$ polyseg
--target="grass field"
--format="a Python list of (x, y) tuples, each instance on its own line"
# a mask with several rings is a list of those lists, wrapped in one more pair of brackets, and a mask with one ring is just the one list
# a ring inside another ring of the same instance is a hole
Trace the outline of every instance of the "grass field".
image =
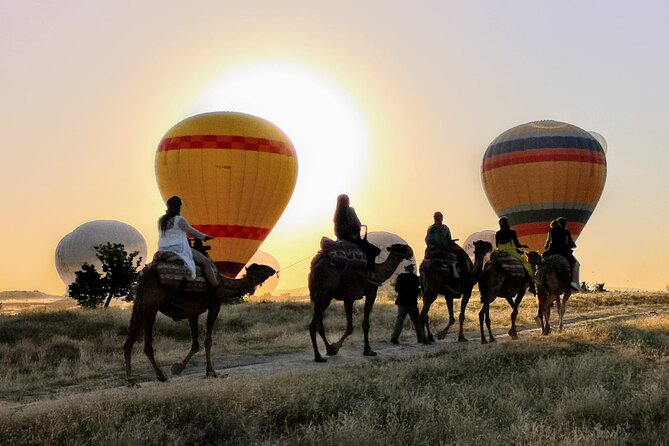
[[(469, 335), (472, 342), (408, 360), (387, 359), (341, 368), (325, 367), (316, 371), (296, 370), (276, 374), (213, 380), (194, 379), (133, 390), (123, 388), (123, 362), (121, 350), (129, 317), (128, 308), (93, 311), (71, 310), (41, 310), (0, 317), (0, 401), (35, 402), (18, 409), (0, 408), (0, 443), (9, 444), (213, 444), (411, 444), (666, 444), (669, 433), (669, 322), (667, 293), (595, 293), (574, 295), (568, 304), (567, 319), (658, 312), (625, 320), (607, 320), (566, 326), (565, 333), (544, 337), (521, 332), (521, 340), (480, 346), (477, 336)], [(307, 298), (255, 297), (242, 304), (223, 307), (215, 335), (214, 358), (227, 355), (263, 355), (303, 351), (306, 359), (312, 358), (307, 328), (310, 318), (310, 304)], [(181, 358), (189, 347), (188, 324), (161, 318), (156, 329), (157, 359), (164, 367)], [(387, 342), (396, 312), (391, 299), (381, 299), (375, 307), (372, 320), (372, 345)], [(334, 305), (326, 314), (326, 325), (333, 338), (344, 329), (342, 305)], [(509, 308), (502, 299), (493, 303), (493, 328), (509, 329)], [(134, 365), (145, 380), (155, 379), (139, 344), (135, 349)], [(522, 305), (518, 323), (532, 326), (537, 304), (529, 297)], [(468, 309), (466, 331), (478, 331), (478, 296), (473, 296)], [(356, 331), (346, 345), (362, 350), (361, 305), (357, 306)], [(447, 318), (444, 302), (432, 308), (433, 327), (443, 327)], [(407, 323), (401, 341), (415, 341)], [(93, 393), (81, 392), (90, 388), (111, 390)], [(69, 386), (66, 399), (58, 391)]]

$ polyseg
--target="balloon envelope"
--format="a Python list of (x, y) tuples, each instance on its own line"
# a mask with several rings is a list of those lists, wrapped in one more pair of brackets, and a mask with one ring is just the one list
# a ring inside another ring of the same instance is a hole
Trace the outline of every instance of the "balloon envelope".
[(542, 251), (551, 220), (560, 217), (566, 218), (573, 237), (577, 239), (591, 215), (603, 191), (607, 171), (606, 156), (598, 140), (585, 130), (570, 124), (554, 121), (537, 121), (515, 127), (499, 135), (488, 147), (484, 156), (481, 171), (482, 182), (487, 198), (498, 216), (506, 215), (511, 225), (516, 231), (520, 241), (534, 250)]
[[(261, 296), (265, 294), (271, 294), (276, 288), (279, 282), (280, 277), (279, 276), (280, 266), (276, 258), (274, 258), (271, 254), (258, 250), (245, 265), (245, 268), (255, 263), (272, 267), (277, 273), (270, 277), (259, 287), (258, 286), (252, 295)], [(244, 269), (238, 274), (238, 278), (244, 275)]]
[(128, 224), (112, 220), (95, 220), (81, 225), (62, 239), (56, 247), (55, 258), (56, 269), (63, 283), (68, 287), (75, 279), (75, 272), (81, 270), (82, 263), (88, 263), (94, 265), (98, 271), (102, 272), (100, 262), (96, 256), (95, 246), (111, 243), (122, 243), (127, 253), (137, 251), (145, 263), (147, 256), (147, 245), (140, 232)]
[(597, 132), (593, 131), (589, 131), (589, 132), (600, 144), (605, 154), (606, 153), (607, 153), (608, 144), (604, 136)]
[(469, 256), (470, 258), (474, 258), (474, 242), (479, 240), (483, 240), (491, 243), (494, 248), (495, 246), (495, 239), (496, 231), (492, 230), (485, 230), (481, 231), (475, 232), (468, 236), (464, 243), (463, 242), (462, 247)]
[(269, 234), (288, 204), (296, 182), (298, 166), (296, 152), (290, 140), (278, 127), (263, 119), (250, 115), (231, 112), (213, 112), (190, 117), (173, 126), (162, 139), (156, 152), (155, 167), (157, 181), (163, 200), (177, 194), (183, 201), (182, 214), (193, 227), (216, 238), (209, 243), (212, 248), (209, 253), (220, 272), (230, 277), (235, 277)]

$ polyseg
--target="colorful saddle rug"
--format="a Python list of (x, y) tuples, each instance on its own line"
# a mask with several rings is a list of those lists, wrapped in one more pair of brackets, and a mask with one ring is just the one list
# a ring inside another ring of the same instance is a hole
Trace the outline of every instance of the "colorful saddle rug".
[(494, 263), (500, 266), (508, 275), (516, 277), (525, 277), (527, 272), (520, 260), (515, 257), (511, 254), (504, 251), (496, 250), (491, 253), (489, 263), (490, 264)]
[(185, 292), (203, 292), (207, 290), (207, 283), (202, 271), (201, 267), (196, 265), (196, 278), (192, 279), (189, 270), (181, 259), (175, 253), (158, 251), (154, 256), (150, 267), (157, 273), (160, 284), (168, 288)]
[(347, 270), (368, 270), (367, 258), (362, 249), (353, 243), (343, 240), (335, 241), (327, 237), (323, 237), (320, 244), (321, 249), (317, 254), (312, 261), (311, 266), (312, 267), (323, 259), (327, 259), (332, 267)]

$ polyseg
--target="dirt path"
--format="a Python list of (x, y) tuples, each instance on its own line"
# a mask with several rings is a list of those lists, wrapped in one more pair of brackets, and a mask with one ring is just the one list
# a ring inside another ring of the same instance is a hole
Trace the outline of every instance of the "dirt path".
[[(480, 334), (476, 331), (464, 333), (470, 342), (466, 343), (457, 343), (452, 334), (445, 340), (429, 345), (410, 343), (393, 345), (388, 342), (375, 343), (373, 347), (379, 356), (374, 357), (362, 356), (362, 346), (352, 342), (345, 344), (336, 356), (327, 357), (328, 363), (314, 363), (312, 350), (284, 354), (257, 356), (226, 356), (214, 361), (214, 367), (220, 375), (232, 379), (239, 377), (285, 373), (300, 371), (321, 369), (325, 367), (343, 367), (390, 359), (404, 359), (435, 354), (447, 349), (460, 348), (474, 344), (479, 345)], [(101, 393), (107, 394), (127, 391), (121, 374), (88, 380), (84, 383), (43, 390), (26, 396), (19, 401), (0, 400), (0, 408), (19, 409), (48, 401), (59, 400), (82, 394)], [(177, 385), (185, 380), (191, 381), (195, 378), (204, 378), (204, 358), (197, 355), (181, 376), (171, 378), (167, 384), (157, 382), (151, 368), (137, 367), (137, 376), (147, 381), (139, 383), (144, 388), (169, 385)], [(669, 313), (669, 310), (654, 310), (632, 313), (617, 313), (613, 312), (594, 316), (583, 316), (565, 317), (564, 324), (574, 326), (592, 322), (618, 322)], [(540, 330), (535, 326), (519, 327), (520, 336), (540, 336)], [(507, 328), (499, 328), (492, 331), (501, 342), (508, 338)], [(165, 363), (163, 370), (169, 373), (169, 368)], [(556, 330), (558, 321), (554, 320)]]

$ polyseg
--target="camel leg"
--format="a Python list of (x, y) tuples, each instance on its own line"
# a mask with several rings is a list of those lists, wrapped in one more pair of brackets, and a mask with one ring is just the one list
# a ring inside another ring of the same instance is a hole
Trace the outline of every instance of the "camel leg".
[(517, 331), (516, 322), (518, 311), (519, 306), (523, 298), (523, 293), (516, 296), (515, 300), (510, 298), (507, 299), (512, 308), (511, 317), (511, 327), (508, 333), (513, 340), (518, 339), (518, 335)]
[(211, 357), (211, 347), (213, 343), (213, 332), (214, 326), (220, 310), (220, 306), (213, 306), (213, 308), (210, 308), (207, 314), (207, 321), (205, 339), (206, 372), (205, 376), (210, 377), (217, 377), (218, 375), (215, 370), (212, 364)]
[(336, 355), (343, 344), (344, 340), (351, 334), (353, 333), (353, 323), (352, 319), (353, 305), (354, 302), (352, 300), (348, 300), (344, 302), (344, 306), (347, 323), (346, 330), (338, 341), (331, 345), (326, 344), (327, 355)]
[(125, 362), (127, 386), (132, 387), (139, 387), (139, 384), (137, 383), (132, 375), (131, 360), (132, 350), (134, 345), (138, 338), (141, 331), (141, 325), (133, 313), (130, 324), (128, 336), (123, 346)]
[(479, 320), (480, 330), (481, 340), (481, 344), (487, 344), (487, 341), (485, 335), (483, 326), (486, 312), (487, 312), (489, 305), (488, 303), (483, 302), (482, 308), (479, 312)]
[(420, 315), (420, 319), (424, 330), (423, 342), (426, 344), (436, 342), (430, 330), (429, 323), (429, 311), (431, 304), (434, 302), (434, 298), (428, 299), (424, 296), (423, 300), (423, 304)]
[(447, 304), (448, 311), (449, 315), (449, 321), (445, 329), (437, 333), (437, 339), (442, 340), (446, 338), (448, 331), (452, 325), (454, 325), (455, 321), (454, 312), (454, 298), (445, 297)]
[(543, 328), (543, 315), (542, 310), (540, 304), (538, 304), (537, 309), (537, 314), (535, 317), (535, 322), (538, 328)]
[(314, 352), (314, 357), (315, 362), (326, 362), (326, 359), (321, 356), (318, 349), (316, 338), (316, 333), (318, 329), (322, 330), (321, 336), (326, 343), (324, 336), (323, 319), (323, 312), (324, 310), (315, 304), (314, 307), (314, 311), (311, 323), (310, 322), (309, 329), (310, 335)]
[(189, 319), (189, 324), (191, 336), (192, 345), (190, 350), (187, 355), (181, 362), (174, 363), (171, 367), (171, 373), (176, 376), (180, 375), (194, 354), (200, 351), (198, 325), (198, 317), (193, 317)]
[(485, 321), (489, 336), (489, 342), (496, 342), (496, 338), (493, 335), (491, 329), (491, 320), (489, 314), (489, 303), (486, 307), (485, 317)]
[(153, 341), (153, 327), (155, 323), (155, 313), (146, 319), (144, 325), (144, 351), (151, 363), (153, 367), (156, 374), (158, 380), (162, 382), (167, 381), (167, 378), (162, 371), (158, 365), (156, 361), (154, 356)]
[(543, 306), (546, 299), (546, 295), (544, 291), (537, 289), (537, 314), (534, 318), (538, 328), (541, 328), (543, 335), (544, 331), (544, 327)]
[(563, 299), (562, 305), (558, 307), (559, 315), (559, 331), (562, 332), (563, 328), (563, 319), (565, 312), (566, 308), (566, 304), (571, 294), (571, 290), (569, 288), (565, 293)]
[(551, 332), (550, 323), (550, 311), (551, 313), (550, 304), (552, 303), (550, 298), (545, 300), (543, 307), (544, 321), (544, 328), (542, 333), (543, 335), (547, 335)]
[(376, 290), (375, 290), (367, 295), (365, 299), (364, 314), (363, 323), (362, 323), (364, 339), (364, 347), (363, 356), (375, 356), (378, 354), (371, 349), (369, 342), (370, 317), (373, 306), (375, 302), (376, 296)]
[(464, 334), (464, 327), (466, 307), (471, 296), (471, 289), (467, 292), (466, 290), (462, 297), (461, 302), (459, 318), (459, 329), (458, 342), (466, 342), (467, 340)]

